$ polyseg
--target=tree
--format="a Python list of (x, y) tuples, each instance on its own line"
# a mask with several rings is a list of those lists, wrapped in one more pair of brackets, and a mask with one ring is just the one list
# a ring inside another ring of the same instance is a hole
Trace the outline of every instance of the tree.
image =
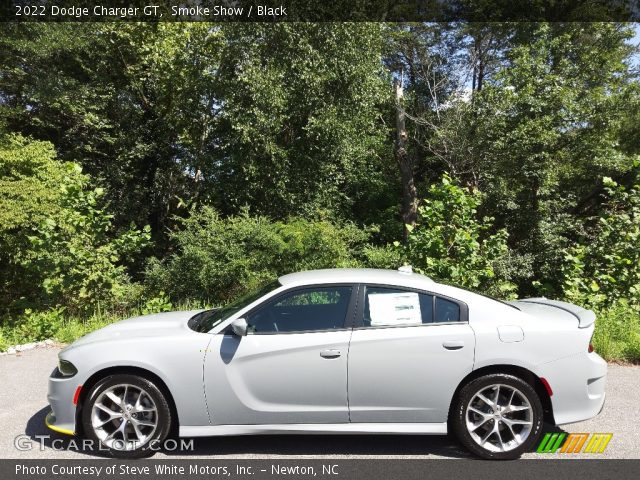
[[(631, 35), (629, 28), (623, 25), (609, 23), (583, 24), (538, 24), (529, 43), (514, 47), (507, 54), (508, 66), (500, 70), (474, 99), (470, 112), (475, 118), (471, 151), (477, 155), (474, 161), (481, 188), (489, 195), (485, 207), (498, 218), (500, 226), (506, 226), (510, 234), (510, 245), (520, 254), (533, 258), (534, 277), (541, 280), (543, 289), (551, 295), (560, 291), (557, 265), (561, 264), (564, 250), (581, 230), (581, 222), (576, 222), (575, 208), (593, 189), (594, 180), (603, 176), (619, 176), (631, 169), (632, 161), (619, 147), (620, 126), (624, 116), (623, 104), (628, 98), (632, 78), (625, 62), (631, 50), (625, 42)], [(522, 294), (533, 293), (531, 282), (523, 278), (520, 285)]]
[(205, 177), (219, 189), (221, 212), (238, 212), (243, 205), (251, 205), (253, 211), (284, 219), (290, 215), (310, 217), (326, 214), (331, 217), (370, 220), (371, 203), (383, 202), (386, 181), (384, 162), (389, 150), (384, 144), (388, 133), (380, 120), (381, 106), (389, 99), (380, 62), (383, 27), (377, 24), (300, 24), (281, 23), (230, 25), (223, 27), (227, 45), (220, 65), (220, 79), (224, 102), (220, 133), (221, 151), (205, 172)]
[(141, 226), (150, 224), (158, 245), (162, 250), (165, 231), (182, 198), (188, 201), (198, 193), (198, 172), (209, 158), (209, 151), (217, 140), (212, 132), (219, 104), (214, 81), (220, 47), (218, 30), (204, 24), (112, 24), (108, 23), (62, 24), (8, 24), (0, 39), (2, 71), (0, 112), (10, 130), (53, 142), (62, 160), (79, 162), (97, 185), (104, 188), (107, 200), (118, 207), (115, 220), (116, 227), (126, 229), (132, 221)]
[(131, 221), (140, 226), (150, 223), (158, 255), (168, 250), (167, 231), (177, 226), (175, 214), (187, 215), (189, 206), (203, 202), (214, 206), (224, 215), (237, 214), (244, 205), (281, 219), (291, 215), (355, 218), (364, 223), (377, 217), (371, 213), (371, 204), (384, 208), (391, 202), (384, 159), (390, 150), (385, 144), (388, 133), (379, 115), (389, 98), (380, 61), (383, 29), (379, 24), (220, 24), (192, 23), (124, 24), (94, 23), (90, 24), (11, 24), (0, 40), (3, 75), (0, 79), (0, 112), (10, 130), (53, 142), (62, 160), (77, 160), (105, 192), (107, 200), (118, 207), (114, 220), (118, 228), (127, 228)]

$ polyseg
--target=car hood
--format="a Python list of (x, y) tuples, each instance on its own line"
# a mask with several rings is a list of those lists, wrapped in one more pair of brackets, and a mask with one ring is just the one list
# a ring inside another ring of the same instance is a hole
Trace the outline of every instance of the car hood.
[(127, 339), (154, 336), (169, 336), (178, 334), (187, 331), (191, 331), (187, 326), (188, 319), (203, 310), (193, 310), (189, 311), (169, 312), (134, 317), (124, 320), (116, 322), (88, 334), (80, 338), (64, 349), (67, 350), (78, 346), (96, 342), (114, 340), (120, 338)]

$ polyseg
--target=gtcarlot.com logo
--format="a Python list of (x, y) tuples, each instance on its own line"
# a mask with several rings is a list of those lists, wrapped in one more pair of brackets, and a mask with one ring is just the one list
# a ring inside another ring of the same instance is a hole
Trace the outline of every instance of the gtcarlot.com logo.
[(562, 453), (571, 454), (584, 453), (599, 454), (604, 452), (613, 435), (612, 433), (572, 433), (567, 435), (566, 433), (547, 433), (544, 437), (537, 449), (537, 453)]
[[(37, 449), (41, 451), (51, 449), (59, 451), (78, 451), (85, 452), (108, 451), (109, 449), (100, 443), (94, 443), (91, 439), (79, 438), (64, 439), (53, 437), (47, 434), (30, 436), (22, 433), (14, 438), (14, 447), (20, 451), (31, 451)], [(187, 439), (183, 438), (177, 439), (169, 438), (161, 442), (153, 440), (144, 446), (151, 451), (170, 451), (175, 452), (194, 451), (195, 446), (193, 438)], [(125, 450), (124, 442), (114, 444), (113, 449)]]

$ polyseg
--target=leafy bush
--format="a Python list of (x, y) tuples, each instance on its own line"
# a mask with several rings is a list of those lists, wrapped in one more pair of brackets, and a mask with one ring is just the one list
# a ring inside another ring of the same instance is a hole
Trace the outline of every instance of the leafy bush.
[[(121, 295), (128, 281), (123, 264), (142, 248), (149, 239), (148, 226), (142, 232), (133, 227), (118, 235), (114, 235), (111, 215), (98, 205), (98, 201), (103, 192), (100, 188), (91, 190), (86, 187), (87, 177), (66, 177), (60, 187), (62, 208), (56, 218), (47, 218), (34, 228), (34, 234), (29, 236), (30, 246), (20, 259), (24, 268), (36, 272), (46, 306), (64, 305), (75, 311), (92, 311), (101, 305), (105, 306)], [(74, 170), (79, 174), (79, 166), (71, 165)]]
[(493, 219), (489, 217), (478, 219), (477, 210), (482, 200), (482, 195), (476, 191), (471, 192), (453, 183), (446, 174), (440, 183), (431, 186), (427, 196), (418, 208), (419, 218), (415, 228), (409, 227), (408, 241), (404, 248), (407, 261), (419, 272), (438, 280), (504, 297), (513, 296), (516, 286), (508, 279), (496, 276), (496, 267), (509, 253), (506, 230), (501, 229), (492, 234)]
[(0, 330), (0, 352), (6, 351), (11, 345), (9, 341), (5, 336), (3, 332), (3, 331)]
[(173, 305), (165, 294), (162, 290), (157, 297), (153, 297), (146, 301), (142, 309), (142, 314), (146, 315), (155, 313), (166, 312), (173, 310)]
[(407, 263), (404, 251), (403, 249), (399, 248), (399, 245), (393, 246), (395, 245), (378, 246), (368, 245), (363, 249), (361, 265), (368, 268), (395, 269)]
[(640, 186), (636, 185), (630, 189), (626, 189), (609, 178), (604, 178), (603, 182), (609, 198), (602, 213), (595, 221), (589, 236), (570, 248), (565, 257), (566, 263), (563, 268), (565, 296), (571, 301), (596, 307), (612, 305), (621, 300), (627, 300), (632, 304), (640, 305)]
[(53, 338), (58, 330), (63, 325), (63, 320), (64, 308), (57, 308), (46, 311), (40, 312), (34, 312), (28, 309), (25, 312), (24, 316), (21, 318), (16, 326), (15, 332), (17, 343), (38, 341)]
[(0, 306), (5, 317), (17, 319), (26, 308), (33, 311), (64, 306), (71, 312), (88, 311), (107, 305), (122, 294), (127, 284), (125, 266), (149, 239), (148, 228), (141, 232), (133, 227), (117, 235), (112, 224), (112, 216), (99, 204), (103, 190), (89, 188), (89, 179), (77, 164), (57, 162), (51, 143), (31, 141), (16, 135), (0, 137), (0, 259), (4, 268), (0, 270)]
[(0, 135), (0, 265), (0, 315), (17, 317), (27, 308), (37, 308), (41, 300), (39, 287), (43, 278), (23, 261), (30, 246), (29, 237), (41, 222), (59, 217), (62, 207), (60, 186), (66, 181), (76, 182), (80, 181), (80, 173), (69, 164), (56, 161), (54, 148), (49, 142), (32, 141), (19, 135)]
[(240, 215), (222, 219), (216, 211), (208, 207), (193, 211), (188, 219), (182, 221), (182, 229), (171, 234), (178, 251), (164, 261), (150, 260), (146, 273), (146, 286), (152, 294), (162, 291), (167, 292), (172, 300), (191, 298), (206, 302), (223, 302), (257, 285), (284, 273), (308, 269), (353, 266), (357, 263), (353, 253), (360, 250), (367, 238), (367, 234), (351, 225), (338, 226), (325, 221), (313, 221), (293, 219), (288, 222), (273, 222), (262, 216), (252, 217), (246, 212)]

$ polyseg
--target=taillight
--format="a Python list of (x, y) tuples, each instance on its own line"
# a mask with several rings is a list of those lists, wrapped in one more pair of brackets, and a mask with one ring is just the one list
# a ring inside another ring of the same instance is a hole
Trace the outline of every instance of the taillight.
[(589, 343), (588, 348), (588, 353), (592, 353), (594, 351), (594, 347), (592, 343)]

